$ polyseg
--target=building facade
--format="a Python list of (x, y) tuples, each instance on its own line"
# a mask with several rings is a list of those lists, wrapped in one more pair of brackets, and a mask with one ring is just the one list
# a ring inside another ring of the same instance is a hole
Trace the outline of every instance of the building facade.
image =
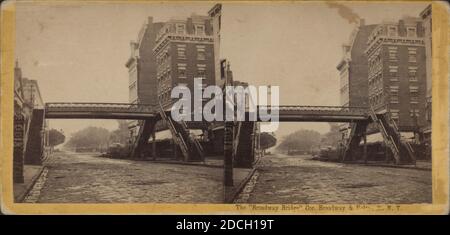
[(194, 91), (194, 78), (201, 78), (203, 87), (215, 84), (215, 69), (214, 42), (212, 22), (211, 18), (207, 16), (192, 15), (186, 19), (173, 19), (165, 23), (158, 33), (155, 46), (153, 50), (156, 58), (157, 72), (158, 96), (161, 103), (165, 108), (169, 107), (174, 101), (171, 97), (172, 88), (179, 85), (189, 88), (191, 92)]
[(426, 124), (423, 130), (424, 135), (425, 139), (431, 140), (431, 131), (432, 109), (432, 61), (432, 13), (431, 4), (420, 13), (420, 17), (421, 17), (423, 21), (424, 37), (425, 48), (426, 60), (426, 101), (425, 114)]
[(369, 103), (376, 113), (390, 115), (401, 131), (409, 132), (414, 131), (425, 125), (426, 83), (426, 59), (424, 37), (424, 30), (421, 19), (409, 17), (401, 19), (397, 22), (385, 22), (379, 25), (373, 30), (368, 39), (366, 52), (368, 59), (368, 85)]
[[(365, 25), (365, 22), (362, 18), (351, 35), (348, 43), (342, 46), (343, 50), (343, 58), (336, 67), (339, 72), (340, 86), (340, 102), (341, 106), (366, 107), (369, 105), (368, 89), (368, 60), (365, 51), (367, 47), (367, 41), (371, 32), (375, 29), (376, 25)], [(342, 124), (340, 127), (342, 133), (345, 138), (348, 134), (348, 124)]]
[[(153, 22), (153, 17), (148, 17), (147, 21), (141, 28), (137, 40), (130, 43), (131, 54), (125, 65), (128, 69), (129, 77), (129, 103), (151, 104), (156, 105), (158, 102), (157, 90), (158, 92), (156, 74), (157, 74), (156, 65), (156, 58), (153, 52), (153, 48), (155, 44), (156, 35), (164, 24), (160, 22)], [(139, 129), (138, 121), (129, 121), (130, 138), (134, 138), (137, 134)]]

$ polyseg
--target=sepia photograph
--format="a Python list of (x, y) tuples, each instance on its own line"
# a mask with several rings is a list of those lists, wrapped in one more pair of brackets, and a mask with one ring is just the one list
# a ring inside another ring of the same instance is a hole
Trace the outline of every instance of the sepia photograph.
[[(432, 17), (435, 9), (431, 2), (364, 2), (329, 1), (295, 2), (132, 1), (126, 2), (102, 1), (10, 1), (14, 6), (13, 68), (11, 72), (13, 80), (13, 123), (10, 140), (13, 145), (11, 152), (2, 157), (11, 157), (12, 203), (40, 205), (88, 204), (123, 205), (136, 203), (201, 205), (218, 204), (233, 205), (237, 212), (261, 211), (268, 213), (285, 213), (308, 212), (309, 204), (320, 205), (309, 212), (351, 213), (354, 204), (361, 210), (396, 213), (402, 205), (432, 205), (438, 196), (448, 201), (448, 185), (436, 192), (437, 180), (432, 135), (432, 83), (437, 81), (432, 69), (434, 48)], [(449, 162), (447, 156), (438, 156), (441, 161)]]

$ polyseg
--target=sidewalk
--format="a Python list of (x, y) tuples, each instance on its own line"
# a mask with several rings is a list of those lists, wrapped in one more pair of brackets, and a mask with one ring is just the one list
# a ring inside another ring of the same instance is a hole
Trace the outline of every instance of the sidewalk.
[(24, 165), (24, 183), (14, 183), (13, 185), (14, 201), (17, 202), (21, 202), (32, 187), (36, 180), (39, 176), (44, 168), (44, 166), (42, 165)]

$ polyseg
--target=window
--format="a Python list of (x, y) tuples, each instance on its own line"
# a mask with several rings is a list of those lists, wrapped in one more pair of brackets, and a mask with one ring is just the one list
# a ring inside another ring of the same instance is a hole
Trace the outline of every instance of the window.
[(388, 47), (389, 56), (389, 60), (392, 61), (398, 61), (397, 52), (398, 52), (397, 47)]
[(176, 24), (176, 33), (179, 34), (185, 34), (185, 24)]
[(418, 97), (416, 96), (411, 96), (410, 99), (410, 103), (413, 104), (418, 104), (419, 102), (418, 101)]
[(178, 64), (178, 70), (179, 78), (185, 78), (187, 77), (186, 68), (186, 64)]
[(398, 104), (399, 102), (399, 98), (398, 94), (391, 94), (390, 97), (390, 103), (393, 104)]
[(205, 71), (206, 70), (200, 69), (197, 71), (197, 77), (204, 78), (206, 76)]
[(416, 34), (416, 27), (407, 27), (407, 37), (414, 37), (418, 36)]
[(408, 60), (409, 62), (413, 62), (413, 63), (417, 62), (417, 48), (408, 48)]
[(187, 74), (186, 76), (186, 69), (184, 68), (179, 68), (179, 77), (182, 78), (186, 78)]
[(417, 116), (415, 117), (419, 117), (419, 109), (411, 109), (410, 112), (410, 116), (412, 117)]
[(206, 58), (205, 50), (205, 46), (203, 45), (198, 45), (196, 46), (197, 50), (197, 59), (200, 60), (205, 60)]
[(204, 51), (198, 51), (197, 55), (197, 59), (200, 60), (206, 60), (206, 55)]
[(417, 48), (412, 47), (408, 47), (408, 54), (417, 54)]
[(390, 90), (391, 94), (398, 94), (399, 90), (399, 86), (390, 86)]
[(185, 48), (177, 48), (177, 54), (179, 59), (186, 59), (186, 53)]
[(409, 80), (412, 81), (418, 81), (417, 76), (417, 67), (413, 66), (409, 66), (408, 69)]
[(398, 78), (398, 66), (389, 66), (389, 71), (391, 80), (397, 80)]
[(201, 78), (205, 78), (206, 76), (206, 65), (204, 64), (197, 64), (197, 77)]
[(205, 33), (205, 26), (203, 25), (195, 25), (195, 34), (198, 35), (204, 35)]
[(399, 117), (399, 110), (397, 109), (391, 109), (390, 112), (391, 118), (395, 120), (396, 121), (398, 121)]
[(413, 93), (417, 95), (417, 94), (419, 91), (419, 87), (417, 86), (411, 86), (409, 87), (410, 93)]

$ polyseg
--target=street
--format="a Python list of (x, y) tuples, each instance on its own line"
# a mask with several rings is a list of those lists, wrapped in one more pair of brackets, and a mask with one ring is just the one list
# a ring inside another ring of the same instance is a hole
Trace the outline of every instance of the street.
[(432, 203), (432, 180), (431, 171), (411, 169), (405, 169), (388, 167), (368, 166), (336, 163), (311, 160), (311, 156), (289, 156), (281, 154), (267, 155), (262, 160), (256, 181), (248, 183), (254, 187), (247, 200), (248, 203), (297, 203), (301, 204), (316, 203), (343, 203), (360, 204), (379, 203), (385, 204), (392, 203)]
[(98, 154), (63, 152), (56, 152), (46, 164), (48, 171), (45, 175), (46, 179), (39, 189), (39, 180), (33, 191), (38, 191), (37, 202), (42, 203), (168, 203), (221, 203), (223, 199), (222, 178), (223, 168), (175, 164), (154, 163), (145, 161), (138, 161), (106, 158), (97, 156)]

